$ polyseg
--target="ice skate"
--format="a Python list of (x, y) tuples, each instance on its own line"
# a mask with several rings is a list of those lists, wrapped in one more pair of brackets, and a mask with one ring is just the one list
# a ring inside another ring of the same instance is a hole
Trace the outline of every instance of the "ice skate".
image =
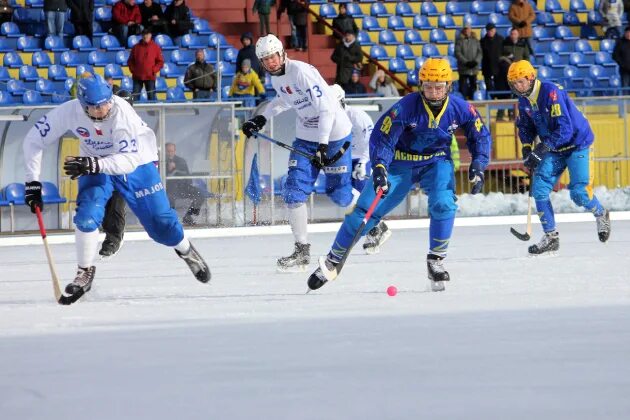
[(82, 294), (89, 291), (93, 282), (95, 274), (95, 266), (91, 266), (87, 268), (78, 267), (77, 273), (75, 279), (65, 287), (65, 294), (69, 296), (75, 295), (79, 293)]
[(444, 281), (450, 281), (450, 276), (444, 267), (443, 262), (444, 258), (433, 254), (428, 254), (427, 259), (428, 277), (430, 285), (431, 291), (436, 292), (445, 290)]
[(527, 249), (530, 255), (554, 255), (559, 249), (559, 232), (555, 231), (545, 233), (539, 243), (531, 246)]
[(301, 244), (296, 242), (295, 245), (294, 251), (290, 256), (279, 258), (277, 261), (277, 272), (305, 272), (307, 269), (310, 262), (310, 244)]
[(600, 216), (596, 217), (597, 231), (599, 240), (604, 243), (608, 240), (611, 232), (610, 216), (608, 210), (604, 210), (604, 213)]
[(101, 256), (101, 260), (106, 260), (110, 259), (116, 255), (120, 250), (124, 242), (124, 240), (121, 236), (120, 240), (110, 235), (106, 235), (106, 237), (102, 244), (99, 254)]
[(380, 253), (380, 248), (391, 236), (391, 232), (385, 223), (386, 222), (381, 221), (378, 225), (371, 229), (366, 236), (363, 248), (367, 254), (371, 255)]
[(196, 278), (198, 280), (203, 283), (207, 283), (211, 278), (211, 273), (209, 268), (203, 258), (194, 247), (191, 242), (189, 251), (185, 254), (180, 253), (177, 249), (175, 250), (178, 256), (184, 260), (189, 267)]
[(311, 275), (308, 280), (308, 286), (310, 290), (316, 290), (320, 288), (327, 282), (335, 279), (338, 274), (336, 270), (337, 263), (331, 260), (327, 257), (319, 257), (319, 267)]

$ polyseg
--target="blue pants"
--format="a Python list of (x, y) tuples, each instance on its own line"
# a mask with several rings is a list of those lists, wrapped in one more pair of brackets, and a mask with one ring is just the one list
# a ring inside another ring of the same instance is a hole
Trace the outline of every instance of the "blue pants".
[[(288, 175), (283, 195), (285, 203), (290, 207), (306, 202), (308, 198), (313, 191), (313, 187), (318, 177), (320, 170), (313, 165), (307, 158), (291, 151), (289, 159), (289, 165)], [(348, 206), (352, 202), (351, 165), (351, 151), (347, 151), (338, 161), (330, 166), (323, 168), (326, 178), (326, 193), (333, 202), (342, 207)], [(313, 155), (317, 152), (318, 143), (300, 139), (296, 139), (293, 144), (293, 148)], [(328, 156), (333, 156), (345, 142), (351, 140), (351, 135), (343, 139), (329, 143)]]
[[(403, 165), (391, 165), (388, 179), (391, 184), (387, 194), (381, 200), (361, 234), (362, 237), (387, 214), (403, 201), (414, 184), (418, 183), (427, 195), (430, 219), (430, 252), (445, 256), (451, 235), (456, 211), (455, 180), (452, 160), (438, 160), (431, 164), (420, 167), (414, 167)], [(352, 244), (352, 240), (376, 195), (372, 183), (364, 187), (353, 213), (346, 216), (333, 244), (329, 255), (338, 261)]]
[(590, 147), (585, 149), (558, 153), (550, 152), (546, 154), (537, 168), (533, 178), (532, 195), (536, 202), (537, 211), (544, 231), (549, 232), (555, 230), (555, 219), (549, 196), (559, 177), (565, 169), (568, 169), (570, 180), (569, 187), (571, 200), (577, 205), (583, 207), (598, 216), (603, 214), (604, 209), (594, 195), (592, 187), (593, 179), (593, 165), (591, 161), (593, 157), (593, 152)]
[(174, 210), (171, 208), (156, 166), (152, 162), (138, 167), (129, 175), (109, 175), (103, 174), (83, 176), (79, 178), (79, 190), (77, 198), (77, 205), (74, 223), (81, 232), (93, 232), (101, 225), (105, 212), (105, 206), (115, 189), (120, 193), (152, 239), (161, 244), (168, 246), (175, 246), (184, 239), (183, 229)]
[[(352, 187), (358, 191), (361, 192), (364, 188), (371, 176), (371, 163), (368, 161), (365, 165), (366, 174), (366, 178), (362, 180), (357, 180), (359, 179), (352, 178)], [(355, 165), (359, 163), (359, 159), (353, 159), (352, 162), (352, 168), (354, 169)]]

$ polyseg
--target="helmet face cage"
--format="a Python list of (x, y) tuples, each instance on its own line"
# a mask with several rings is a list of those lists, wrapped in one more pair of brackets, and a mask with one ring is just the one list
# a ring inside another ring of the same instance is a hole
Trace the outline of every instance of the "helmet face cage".
[[(450, 93), (452, 89), (452, 82), (446, 82), (446, 87), (444, 95), (440, 98), (436, 99), (428, 99), (425, 94), (424, 90), (425, 82), (420, 82), (419, 86), (420, 92), (425, 102), (431, 107), (441, 107)], [(432, 83), (431, 81), (426, 83)]]
[[(277, 75), (283, 72), (286, 59), (286, 53), (280, 40), (275, 36), (270, 34), (259, 39), (256, 44), (256, 55), (264, 69), (273, 75)], [(272, 71), (263, 63), (265, 58), (275, 55), (277, 53), (281, 60), (279, 69)]]

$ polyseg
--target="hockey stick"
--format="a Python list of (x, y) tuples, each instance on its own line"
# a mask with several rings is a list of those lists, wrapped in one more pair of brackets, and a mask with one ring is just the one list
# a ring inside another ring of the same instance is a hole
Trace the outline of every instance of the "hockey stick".
[[(333, 280), (338, 276), (346, 261), (352, 249), (359, 239), (365, 227), (369, 221), (384, 192), (379, 188), (373, 201), (367, 211), (361, 223), (354, 236), (350, 245), (346, 250), (343, 256), (333, 271), (329, 271), (326, 276), (327, 280), (326, 281), (322, 281), (319, 277), (312, 275), (309, 277), (308, 286), (310, 290), (316, 290), (323, 286), (326, 282), (328, 280)], [(327, 257), (320, 257), (320, 267), (325, 266), (321, 260)]]
[(530, 181), (528, 199), (528, 205), (527, 224), (526, 233), (521, 233), (517, 231), (512, 227), (510, 228), (510, 232), (517, 238), (523, 241), (529, 241), (531, 237), (532, 229), (532, 196), (533, 176), (529, 176)]
[[(315, 160), (315, 155), (310, 154), (299, 150), (289, 145), (276, 140), (259, 132), (253, 133), (253, 137), (257, 138), (261, 138), (271, 142), (285, 149), (305, 157), (311, 161)], [(339, 160), (348, 149), (351, 145), (351, 141), (346, 141), (338, 151), (330, 158), (325, 160), (324, 165), (327, 166), (333, 164)]]
[(78, 293), (71, 296), (66, 296), (61, 293), (58, 276), (55, 269), (54, 262), (47, 240), (47, 236), (40, 208), (36, 206), (36, 212), (40, 233), (42, 237), (50, 271), (52, 278), (53, 288), (55, 299), (60, 305), (69, 305), (77, 301), (84, 293), (83, 289)]

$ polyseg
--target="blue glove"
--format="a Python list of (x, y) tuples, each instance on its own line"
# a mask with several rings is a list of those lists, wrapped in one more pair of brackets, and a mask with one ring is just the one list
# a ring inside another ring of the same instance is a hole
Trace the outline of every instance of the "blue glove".
[(530, 173), (534, 172), (547, 152), (549, 152), (550, 148), (541, 142), (531, 151), (531, 147), (524, 146), (522, 150), (523, 154), (523, 160), (524, 166), (528, 169)]
[(379, 193), (378, 192), (379, 188), (383, 191), (383, 195), (386, 195), (388, 190), (391, 185), (387, 178), (387, 170), (382, 164), (378, 164), (372, 169), (373, 177), (373, 184), (375, 192)]
[(474, 160), (469, 167), (469, 175), (468, 173), (469, 182), (472, 183), (471, 194), (477, 194), (482, 191), (484, 183), (484, 172), (480, 163)]

